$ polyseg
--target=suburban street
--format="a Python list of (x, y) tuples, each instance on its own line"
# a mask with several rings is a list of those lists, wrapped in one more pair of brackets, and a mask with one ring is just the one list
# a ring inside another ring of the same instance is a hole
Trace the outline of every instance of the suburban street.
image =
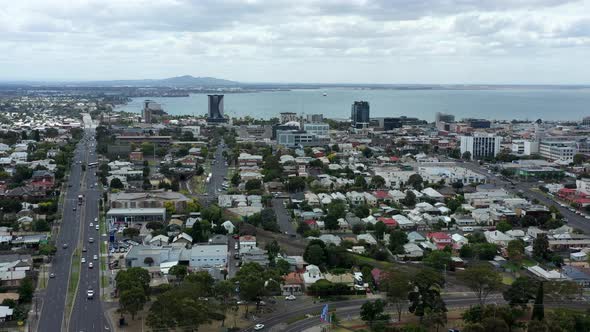
[(296, 230), (291, 221), (291, 217), (289, 211), (285, 208), (285, 204), (286, 200), (279, 198), (272, 198), (272, 207), (275, 212), (277, 218), (277, 222), (279, 226), (282, 233), (296, 234)]
[(225, 180), (224, 179), (227, 175), (227, 171), (228, 167), (225, 163), (225, 160), (222, 153), (225, 149), (225, 145), (223, 141), (221, 141), (214, 154), (214, 159), (211, 163), (211, 178), (207, 186), (206, 192), (208, 196), (204, 196), (203, 201), (210, 203), (217, 202), (217, 195), (221, 192), (218, 190), (222, 188), (222, 184)]

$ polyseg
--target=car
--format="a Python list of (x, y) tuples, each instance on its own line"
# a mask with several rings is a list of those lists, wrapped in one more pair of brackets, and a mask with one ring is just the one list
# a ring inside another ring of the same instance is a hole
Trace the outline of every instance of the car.
[(238, 260), (235, 264), (235, 267), (240, 267), (240, 263)]
[(90, 227), (94, 227), (94, 223), (93, 225), (92, 221), (89, 225)]
[(264, 329), (265, 325), (263, 324), (257, 324), (254, 326), (254, 330), (258, 331)]
[(93, 243), (94, 241), (94, 240), (91, 236), (89, 239), (89, 243)]
[(55, 274), (54, 273), (50, 273), (49, 276), (49, 278), (55, 278)]
[(285, 300), (290, 301), (296, 300), (296, 297), (293, 295), (289, 295), (285, 297)]
[(81, 260), (81, 262), (82, 264), (86, 263), (86, 258), (82, 257)]
[(94, 295), (94, 293), (93, 289), (88, 289), (87, 292), (87, 298), (89, 299), (93, 299)]
[(62, 246), (63, 249), (67, 249), (68, 248), (68, 244), (66, 243), (65, 242)]
[(235, 253), (234, 255), (234, 259), (239, 259), (240, 257), (238, 253)]
[(88, 266), (89, 268), (93, 268), (93, 263), (91, 262), (89, 262)]
[(94, 222), (98, 223), (96, 222), (98, 222), (98, 218), (96, 216), (94, 219)]
[(98, 232), (99, 228), (99, 225), (97, 225), (99, 224), (95, 225), (95, 230), (97, 230)]
[(98, 260), (98, 255), (94, 254), (96, 255), (93, 255), (93, 260)]
[(87, 252), (87, 251), (86, 247), (83, 247), (82, 252)]
[(237, 234), (235, 234), (231, 237), (234, 239), (239, 239), (239, 235)]
[(76, 211), (77, 209), (75, 205), (73, 208), (73, 211)]
[(236, 242), (234, 246), (234, 250), (238, 250), (239, 248), (239, 244)]

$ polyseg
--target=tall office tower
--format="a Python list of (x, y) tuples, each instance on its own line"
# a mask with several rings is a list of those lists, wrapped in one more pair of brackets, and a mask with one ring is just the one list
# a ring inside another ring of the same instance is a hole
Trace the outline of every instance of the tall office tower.
[(368, 101), (355, 101), (352, 106), (351, 111), (351, 125), (355, 128), (359, 128), (368, 127), (370, 120), (370, 109)]
[(142, 118), (144, 123), (152, 123), (153, 118), (154, 120), (154, 115), (156, 116), (160, 116), (164, 113), (161, 104), (151, 100), (144, 100), (144, 106), (142, 110)]
[(455, 119), (454, 115), (450, 114), (440, 113), (442, 112), (437, 112), (435, 116), (435, 121), (438, 125), (439, 122), (442, 122), (451, 123), (455, 121)]
[(223, 101), (224, 95), (208, 95), (208, 115), (207, 122), (218, 123), (227, 122), (227, 120), (224, 116), (224, 110)]

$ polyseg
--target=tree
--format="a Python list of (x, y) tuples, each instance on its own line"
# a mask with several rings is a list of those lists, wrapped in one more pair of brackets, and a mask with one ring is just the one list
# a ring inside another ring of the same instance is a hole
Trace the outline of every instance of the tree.
[(497, 231), (506, 232), (512, 229), (512, 225), (506, 221), (500, 221), (496, 226)]
[(294, 177), (289, 177), (287, 181), (286, 188), (289, 192), (296, 192), (301, 191), (305, 189), (306, 183), (305, 178), (297, 176), (292, 176)]
[(252, 180), (248, 180), (245, 185), (245, 189), (248, 191), (260, 190), (262, 185), (261, 181), (257, 179), (250, 179)]
[(36, 220), (33, 224), (33, 230), (37, 232), (46, 232), (50, 230), (50, 227), (47, 221), (46, 220), (38, 219), (40, 220)]
[(463, 160), (467, 160), (467, 161), (471, 160), (472, 154), (471, 156), (471, 152), (467, 151), (466, 151), (461, 155), (463, 156), (461, 156)]
[(522, 240), (516, 239), (518, 240), (511, 240), (508, 244), (507, 249), (507, 253), (510, 260), (519, 261), (523, 258), (524, 254), (524, 243)]
[(405, 272), (399, 271), (388, 271), (382, 276), (380, 285), (383, 290), (385, 290), (388, 302), (393, 304), (398, 314), (398, 322), (401, 322), (401, 316), (408, 303), (408, 297), (409, 293), (412, 289), (409, 276)]
[(387, 314), (384, 314), (384, 310), (385, 304), (381, 299), (378, 299), (373, 302), (369, 301), (365, 302), (361, 307), (360, 316), (363, 321), (367, 322), (370, 329), (373, 330), (373, 323), (376, 321), (388, 320), (389, 318)]
[(429, 268), (424, 268), (414, 275), (412, 279), (413, 290), (409, 293), (408, 298), (410, 302), (409, 311), (422, 319), (425, 314), (427, 309), (446, 312), (446, 306), (440, 295), (440, 291), (444, 286), (444, 278), (440, 272)]
[(123, 230), (123, 235), (130, 238), (134, 238), (140, 235), (140, 230), (136, 228), (132, 227), (128, 227)]
[(174, 276), (180, 281), (184, 280), (188, 273), (188, 269), (187, 266), (183, 265), (176, 265), (169, 269), (169, 274)]
[(376, 175), (371, 178), (371, 186), (377, 188), (381, 188), (385, 186), (385, 180), (382, 176)]
[(130, 289), (128, 289), (121, 292), (119, 298), (119, 311), (122, 313), (127, 313), (131, 314), (133, 320), (138, 311), (142, 310), (147, 300), (144, 290), (139, 287), (133, 287)]
[(29, 277), (24, 277), (26, 278), (22, 279), (21, 283), (18, 289), (19, 299), (19, 301), (23, 303), (27, 303), (31, 302), (35, 288), (35, 287), (31, 278)]
[(404, 244), (408, 243), (408, 240), (406, 232), (405, 232), (400, 229), (394, 229), (390, 232), (389, 243), (389, 248), (392, 253), (397, 255), (398, 254), (402, 254), (405, 252), (404, 248)]
[(383, 235), (387, 229), (387, 227), (382, 221), (378, 221), (375, 225), (374, 231), (377, 239), (380, 240), (384, 239), (383, 238)]
[(241, 176), (238, 172), (234, 172), (230, 180), (233, 186), (238, 186), (241, 181)]
[(325, 264), (326, 262), (326, 254), (325, 250), (321, 245), (317, 244), (311, 244), (306, 247), (304, 254), (304, 260), (309, 263), (315, 265), (321, 266)]
[(446, 310), (438, 310), (427, 308), (423, 317), (422, 322), (424, 326), (431, 327), (435, 327), (438, 332), (439, 328), (447, 323), (447, 317)]
[(57, 250), (56, 246), (51, 244), (41, 244), (39, 247), (39, 254), (47, 256), (55, 254)]
[(532, 313), (532, 319), (535, 320), (543, 320), (544, 318), (544, 291), (543, 282), (540, 282), (538, 286)]
[(423, 186), (423, 179), (420, 174), (415, 173), (417, 174), (413, 174), (408, 178), (407, 185), (412, 187), (417, 190), (422, 190)]
[(354, 182), (354, 187), (360, 188), (364, 190), (365, 189), (367, 188), (367, 183), (365, 179), (362, 175), (359, 175), (355, 177)]
[(149, 257), (145, 257), (143, 262), (144, 264), (150, 266), (151, 268), (152, 264), (153, 266), (154, 260), (153, 258), (148, 256)]
[(469, 267), (459, 274), (460, 277), (465, 283), (477, 296), (480, 306), (484, 306), (487, 296), (492, 292), (499, 291), (502, 286), (502, 278), (500, 274), (488, 264), (477, 264), (477, 265)]
[(436, 250), (431, 252), (422, 260), (424, 265), (440, 271), (451, 268), (451, 254), (448, 252), (440, 250)]
[(110, 187), (113, 189), (124, 189), (124, 185), (120, 179), (115, 177), (115, 178), (112, 179), (110, 183)]
[(141, 148), (140, 148), (144, 156), (150, 155), (154, 155), (155, 149), (155, 145), (152, 143), (147, 142), (143, 142), (141, 145)]
[(547, 236), (545, 233), (537, 234), (537, 238), (533, 241), (533, 256), (538, 259), (545, 259), (549, 257), (549, 244)]
[(576, 165), (580, 165), (584, 163), (587, 159), (586, 155), (582, 154), (575, 154), (573, 157), (573, 163)]
[(356, 207), (355, 206), (354, 213), (358, 218), (365, 218), (369, 216), (371, 212), (369, 207), (365, 204), (361, 204)]
[(518, 277), (503, 294), (504, 299), (508, 302), (510, 306), (519, 306), (525, 308), (531, 300), (535, 298), (536, 282), (530, 278), (526, 277)]
[(413, 207), (416, 205), (417, 199), (416, 201), (416, 196), (411, 190), (407, 190), (406, 193), (405, 198), (401, 200), (401, 203), (408, 207)]

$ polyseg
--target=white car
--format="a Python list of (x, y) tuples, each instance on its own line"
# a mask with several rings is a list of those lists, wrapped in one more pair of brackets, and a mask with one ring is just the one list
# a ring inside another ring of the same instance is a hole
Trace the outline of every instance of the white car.
[(86, 258), (82, 257), (84, 258), (81, 258), (81, 262), (82, 264), (86, 263)]
[(94, 227), (94, 223), (93, 225), (92, 221), (89, 225), (90, 227)]
[(87, 297), (88, 299), (92, 299), (94, 295), (94, 291), (92, 289), (88, 289), (87, 292)]
[(95, 228), (98, 232), (99, 228), (99, 225), (97, 225), (99, 224), (95, 225)]
[(296, 300), (296, 297), (293, 295), (288, 295), (290, 296), (287, 296), (286, 295), (285, 300), (290, 301)]
[(93, 268), (93, 263), (91, 262), (89, 262), (88, 265), (89, 268)]
[(93, 255), (93, 260), (98, 260), (98, 255)]
[(257, 324), (254, 326), (254, 330), (258, 331), (264, 329), (265, 325), (263, 324)]

